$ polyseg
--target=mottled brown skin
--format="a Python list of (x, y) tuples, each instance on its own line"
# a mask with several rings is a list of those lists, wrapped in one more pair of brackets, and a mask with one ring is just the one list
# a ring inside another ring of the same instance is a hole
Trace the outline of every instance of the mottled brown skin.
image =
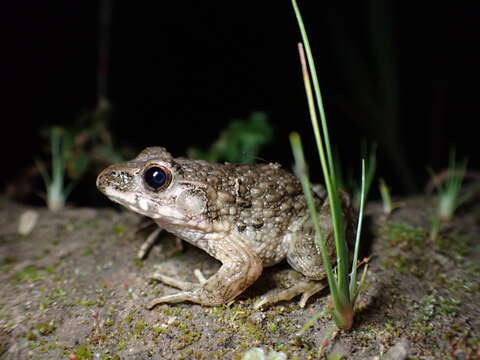
[[(307, 298), (324, 287), (319, 281), (325, 278), (321, 256), (314, 243), (314, 234), (301, 186), (294, 175), (274, 164), (252, 165), (226, 164), (212, 164), (204, 161), (179, 158), (175, 159), (162, 147), (152, 147), (144, 150), (133, 160), (108, 167), (97, 177), (97, 186), (106, 196), (136, 212), (152, 218), (162, 228), (182, 239), (202, 249), (223, 263), (218, 272), (203, 284), (185, 282), (156, 273), (153, 277), (183, 291), (156, 299), (152, 304), (189, 301), (206, 305), (226, 304), (240, 294), (260, 276), (264, 267), (273, 265), (286, 258), (291, 266), (305, 276), (307, 280), (279, 293), (265, 296), (257, 305), (289, 299), (303, 293), (301, 304), (305, 305)], [(335, 262), (332, 230), (329, 207), (321, 192), (316, 192), (315, 197), (320, 223), (326, 237), (331, 261)], [(153, 189), (145, 181), (145, 172), (153, 167), (159, 167), (164, 170), (169, 181), (161, 189)]]

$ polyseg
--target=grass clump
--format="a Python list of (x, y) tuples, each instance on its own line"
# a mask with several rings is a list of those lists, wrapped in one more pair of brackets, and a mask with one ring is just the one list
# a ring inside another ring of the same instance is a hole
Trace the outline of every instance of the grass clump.
[[(63, 209), (65, 205), (66, 200), (74, 186), (75, 182), (70, 182), (67, 186), (66, 181), (66, 170), (68, 162), (72, 155), (73, 143), (73, 138), (71, 133), (60, 127), (53, 127), (49, 132), (51, 160), (51, 173), (49, 173), (44, 162), (39, 160), (37, 162), (37, 166), (41, 174), (45, 184), (46, 190), (46, 202), (50, 211), (57, 211)], [(87, 157), (77, 157), (74, 162), (76, 170), (80, 176), (86, 170)]]
[(461, 204), (468, 200), (469, 194), (462, 195), (460, 194), (467, 167), (467, 161), (464, 160), (458, 164), (455, 158), (455, 152), (453, 149), (450, 153), (449, 165), (447, 171), (438, 175), (432, 172), (432, 183), (436, 190), (434, 210), (431, 219), (431, 224), (430, 239), (433, 241), (437, 240), (440, 231), (443, 224), (450, 221), (453, 217), (455, 212)]
[(463, 160), (460, 164), (456, 164), (455, 151), (452, 151), (450, 155), (449, 165), (447, 174), (444, 179), (440, 179), (437, 182), (436, 216), (442, 221), (450, 221), (456, 210), (467, 198), (460, 196), (460, 192), (466, 171), (467, 161)]
[[(319, 224), (305, 162), (300, 137), (297, 133), (291, 133), (290, 139), (295, 159), (296, 169), (304, 190), (310, 214), (315, 227), (316, 240), (321, 253), (323, 264), (325, 268), (332, 299), (333, 307), (331, 312), (338, 328), (342, 330), (350, 330), (353, 324), (354, 312), (354, 306), (365, 275), (365, 271), (359, 286), (357, 279), (357, 270), (359, 243), (361, 232), (366, 186), (365, 161), (362, 162), (362, 181), (360, 201), (360, 212), (355, 242), (354, 256), (351, 271), (349, 269), (349, 257), (346, 238), (346, 224), (342, 212), (336, 171), (332, 155), (328, 130), (321, 94), (313, 58), (301, 15), (295, 0), (291, 0), (300, 29), (308, 61), (308, 67), (302, 43), (298, 44), (302, 66), (302, 70), (309, 110), (318, 150), (329, 201), (334, 232), (337, 263), (336, 273), (334, 273), (329, 259), (325, 240)], [(317, 109), (320, 115), (322, 131), (320, 131), (317, 118)], [(312, 81), (314, 90), (312, 90)]]
[(50, 128), (44, 133), (50, 144), (48, 151), (51, 161), (36, 159), (36, 166), (43, 179), (46, 188), (45, 199), (48, 209), (52, 211), (58, 211), (64, 208), (67, 200), (72, 191), (86, 173), (93, 170), (92, 164), (103, 164), (121, 161), (124, 153), (129, 151), (115, 149), (107, 125), (109, 108), (107, 104), (104, 109), (99, 107), (95, 112), (79, 117), (75, 126), (68, 127), (56, 126)]

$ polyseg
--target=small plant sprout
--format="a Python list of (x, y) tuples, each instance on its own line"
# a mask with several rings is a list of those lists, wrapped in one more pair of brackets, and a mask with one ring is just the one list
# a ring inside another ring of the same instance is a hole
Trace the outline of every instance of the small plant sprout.
[(383, 207), (383, 211), (386, 216), (390, 215), (393, 209), (392, 201), (390, 193), (390, 190), (383, 178), (379, 178), (379, 190), (381, 195)]
[(455, 158), (455, 151), (451, 151), (450, 156), (448, 171), (444, 179), (438, 179), (437, 186), (437, 204), (436, 213), (440, 221), (450, 221), (456, 210), (467, 198), (459, 196), (463, 180), (465, 176), (467, 164), (466, 159), (457, 165)]
[[(43, 161), (37, 160), (37, 166), (43, 178), (46, 188), (46, 200), (48, 209), (52, 211), (57, 211), (64, 208), (67, 198), (75, 184), (75, 182), (71, 182), (67, 185), (65, 184), (65, 180), (68, 161), (71, 155), (71, 151), (73, 146), (73, 138), (69, 132), (62, 128), (58, 127), (54, 127), (50, 130), (51, 160), (51, 176), (48, 172), (45, 164)], [(82, 174), (87, 164), (82, 164)]]
[(75, 124), (68, 127), (56, 126), (46, 129), (45, 136), (48, 140), (50, 146), (49, 150), (50, 162), (36, 159), (36, 165), (44, 181), (46, 189), (45, 200), (49, 209), (53, 211), (61, 210), (65, 205), (67, 199), (72, 190), (89, 168), (92, 162), (102, 163), (122, 162), (123, 154), (115, 148), (107, 124), (110, 113), (110, 108), (107, 101), (103, 98), (98, 104), (94, 111), (85, 113), (78, 117)]
[(458, 207), (468, 199), (469, 195), (468, 193), (461, 197), (460, 193), (463, 181), (466, 173), (467, 161), (463, 160), (460, 164), (456, 164), (455, 153), (453, 149), (450, 153), (449, 166), (447, 171), (443, 174), (437, 175), (432, 172), (432, 181), (436, 189), (435, 204), (434, 212), (432, 216), (432, 227), (430, 235), (431, 240), (436, 240), (442, 224), (451, 220)]
[[(352, 267), (349, 273), (349, 255), (346, 241), (347, 237), (345, 223), (341, 209), (341, 204), (328, 131), (322, 100), (314, 63), (308, 39), (296, 1), (292, 0), (292, 2), (305, 47), (304, 52), (302, 43), (298, 44), (302, 68), (303, 78), (306, 92), (309, 110), (321, 164), (329, 201), (334, 232), (337, 263), (335, 274), (327, 254), (326, 240), (321, 231), (314, 202), (299, 134), (294, 132), (289, 136), (295, 160), (297, 174), (300, 179), (315, 229), (317, 245), (321, 252), (322, 259), (326, 272), (332, 299), (333, 307), (331, 312), (338, 328), (342, 330), (350, 330), (353, 324), (355, 302), (362, 287), (366, 272), (366, 266), (361, 280), (357, 283), (357, 268), (359, 247), (365, 199), (366, 181), (365, 161), (362, 161), (362, 180), (359, 215), (357, 227)], [(322, 128), (321, 133), (317, 119), (317, 107), (319, 112)], [(310, 75), (312, 77), (315, 96), (314, 100)], [(305, 50), (308, 63), (308, 67), (305, 56)]]

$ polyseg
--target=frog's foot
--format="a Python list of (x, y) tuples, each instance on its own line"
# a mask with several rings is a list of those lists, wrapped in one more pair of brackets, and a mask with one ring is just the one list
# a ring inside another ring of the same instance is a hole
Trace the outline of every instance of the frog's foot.
[(150, 279), (158, 280), (164, 284), (171, 286), (184, 291), (173, 294), (160, 297), (155, 299), (147, 305), (147, 309), (152, 309), (157, 305), (163, 303), (173, 303), (185, 301), (189, 300), (194, 293), (199, 288), (202, 283), (200, 280), (200, 285), (192, 282), (180, 280), (166, 275), (158, 272), (156, 272), (149, 276)]
[(325, 288), (326, 284), (322, 282), (314, 281), (304, 281), (299, 283), (298, 283), (289, 288), (275, 293), (269, 294), (263, 296), (254, 304), (254, 308), (257, 309), (267, 304), (271, 304), (276, 303), (282, 301), (287, 301), (299, 295), (302, 295), (298, 305), (303, 308), (310, 297)]
[(223, 264), (217, 273), (204, 282), (198, 275), (200, 284), (182, 281), (159, 273), (155, 273), (150, 277), (164, 283), (183, 290), (177, 293), (163, 296), (152, 301), (148, 307), (150, 309), (161, 303), (175, 303), (187, 301), (209, 306), (213, 306), (225, 304), (232, 300), (241, 293), (259, 277), (263, 269), (262, 262), (260, 258), (248, 247), (236, 239), (223, 238), (222, 250), (218, 257)]
[(157, 227), (147, 238), (143, 243), (140, 248), (137, 254), (137, 258), (142, 259), (142, 260), (146, 257), (150, 250), (155, 244), (158, 238), (159, 234), (163, 231), (161, 228)]

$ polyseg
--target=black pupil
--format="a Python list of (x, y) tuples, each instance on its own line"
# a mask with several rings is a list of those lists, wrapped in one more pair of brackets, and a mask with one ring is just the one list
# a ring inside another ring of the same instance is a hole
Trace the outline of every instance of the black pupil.
[(151, 187), (155, 189), (157, 189), (161, 187), (165, 184), (167, 177), (165, 171), (159, 167), (152, 167), (145, 172), (144, 177), (145, 180), (147, 184)]

